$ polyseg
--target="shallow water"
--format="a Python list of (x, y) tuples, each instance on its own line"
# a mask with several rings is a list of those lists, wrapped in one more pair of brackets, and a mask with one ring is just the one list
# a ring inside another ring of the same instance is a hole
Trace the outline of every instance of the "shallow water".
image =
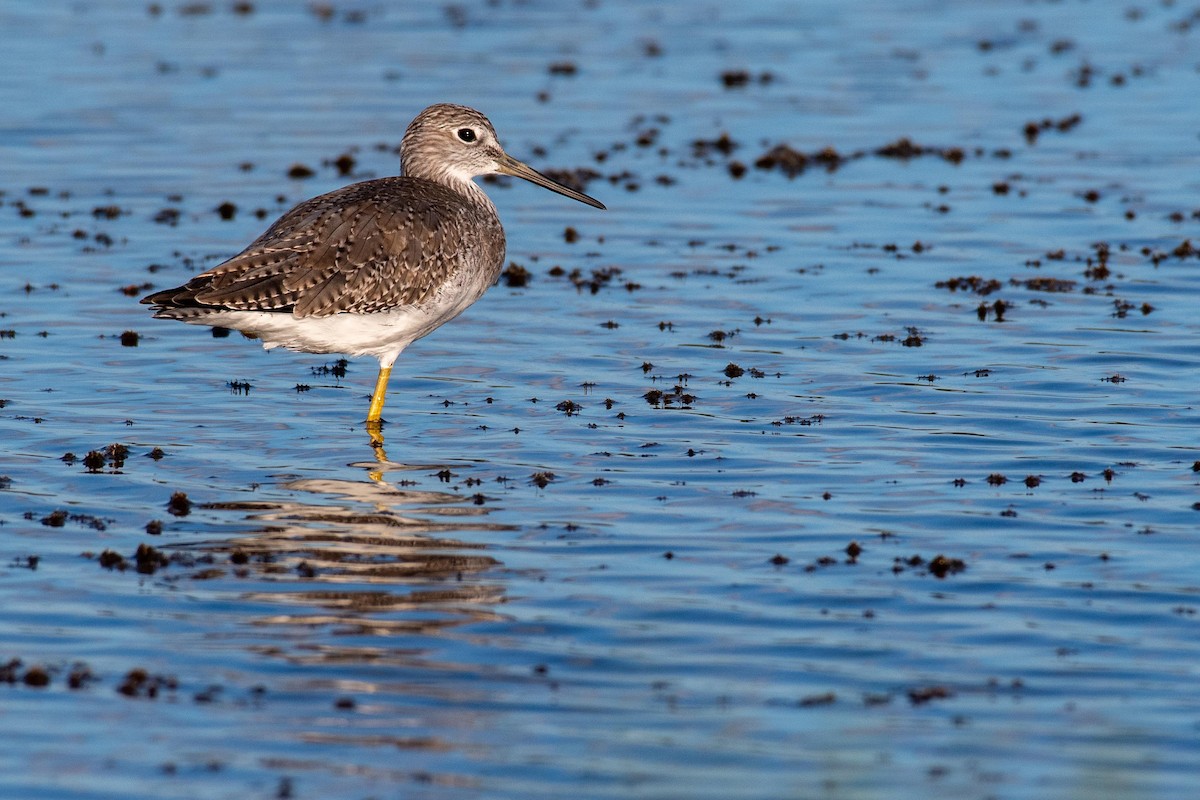
[[(0, 727), (0, 796), (17, 798), (1048, 797), (1176, 798), (1193, 789), (1199, 729), (1196, 380), (1200, 275), (1196, 93), (1198, 16), (1179, 4), (1011, 3), (581, 4), (332, 5), (329, 18), (297, 3), (161, 3), (163, 8), (1, 3), (0, 153), (0, 432)], [(586, 190), (610, 206), (604, 214), (526, 185), (486, 184), (508, 228), (510, 259), (533, 273), (527, 287), (499, 285), (464, 316), (408, 350), (392, 374), (384, 451), (373, 450), (362, 424), (375, 364), (278, 351), (150, 317), (136, 299), (235, 253), (290, 204), (349, 181), (394, 172), (394, 148), (413, 113), (433, 101), (468, 102), (489, 114), (510, 152), (542, 169), (595, 169)], [(754, 162), (780, 142), (811, 158), (793, 178)], [(898, 159), (875, 152), (904, 137), (926, 149)], [(329, 163), (347, 152), (357, 160), (349, 177)], [(170, 513), (173, 493), (189, 498), (188, 514)], [(317, 171), (309, 180), (287, 177), (296, 162)], [(721, 74), (742, 70), (748, 82), (727, 88)]]

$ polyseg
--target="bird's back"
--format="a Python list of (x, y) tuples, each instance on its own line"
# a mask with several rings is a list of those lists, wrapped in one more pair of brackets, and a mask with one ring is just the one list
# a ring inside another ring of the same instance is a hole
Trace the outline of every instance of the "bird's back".
[(156, 316), (182, 318), (205, 310), (290, 312), (296, 317), (319, 317), (342, 313), (373, 313), (436, 302), (449, 291), (478, 296), (497, 279), (505, 254), (505, 238), (494, 208), (481, 191), (473, 198), (426, 179), (401, 176), (360, 182), (305, 201), (287, 212), (240, 254), (197, 276), (183, 286), (150, 295), (142, 301), (156, 306)]

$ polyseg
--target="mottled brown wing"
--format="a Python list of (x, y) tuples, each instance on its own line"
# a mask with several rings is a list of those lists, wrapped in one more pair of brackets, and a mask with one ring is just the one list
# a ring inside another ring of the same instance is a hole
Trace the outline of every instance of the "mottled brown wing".
[(240, 254), (196, 277), (187, 286), (196, 304), (235, 310), (291, 310), (297, 317), (326, 316), (346, 311), (367, 313), (415, 304), (426, 300), (463, 265), (475, 215), (458, 195), (428, 181), (399, 177), (364, 182), (309, 200), (292, 209)]

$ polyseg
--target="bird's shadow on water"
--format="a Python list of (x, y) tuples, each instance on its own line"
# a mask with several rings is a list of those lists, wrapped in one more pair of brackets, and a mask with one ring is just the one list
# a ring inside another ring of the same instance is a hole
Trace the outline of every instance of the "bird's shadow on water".
[[(373, 438), (372, 459), (347, 465), (367, 472), (363, 481), (343, 476), (290, 479), (276, 486), (283, 499), (207, 503), (202, 508), (208, 512), (241, 514), (243, 524), (235, 535), (178, 543), (173, 549), (207, 563), (230, 564), (244, 615), (240, 621), (258, 629), (273, 628), (278, 634), (264, 652), (296, 662), (394, 659), (405, 663), (420, 661), (410, 637), (437, 636), (464, 624), (501, 619), (494, 607), (506, 601), (501, 562), (487, 554), (483, 534), (513, 528), (487, 520), (489, 509), (460, 493), (419, 488), (403, 475), (439, 473), (453, 465), (400, 463), (387, 460), (381, 437)], [(359, 636), (372, 637), (369, 655)], [(398, 637), (390, 646), (378, 637)]]

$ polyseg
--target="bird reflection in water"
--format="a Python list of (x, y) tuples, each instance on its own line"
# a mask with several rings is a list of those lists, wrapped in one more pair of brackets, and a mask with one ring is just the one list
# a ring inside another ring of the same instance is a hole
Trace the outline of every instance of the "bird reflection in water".
[(401, 647), (381, 646), (376, 639), (368, 647), (351, 643), (356, 636), (437, 636), (465, 623), (500, 619), (491, 607), (504, 601), (503, 585), (481, 578), (501, 563), (483, 552), (487, 544), (469, 540), (470, 535), (512, 529), (489, 521), (482, 496), (466, 497), (456, 492), (394, 487), (381, 478), (384, 473), (406, 472), (427, 476), (449, 468), (442, 465), (406, 465), (388, 461), (381, 447), (374, 447), (375, 461), (352, 465), (367, 468), (370, 480), (357, 481), (338, 478), (297, 478), (279, 485), (295, 497), (286, 500), (225, 502), (206, 505), (207, 510), (242, 512), (252, 526), (236, 537), (190, 545), (234, 565), (235, 576), (261, 586), (239, 594), (244, 603), (276, 605), (281, 610), (254, 618), (252, 625), (278, 629), (274, 644), (255, 643), (255, 649), (298, 662), (395, 659), (402, 663), (418, 657), (409, 640)]

